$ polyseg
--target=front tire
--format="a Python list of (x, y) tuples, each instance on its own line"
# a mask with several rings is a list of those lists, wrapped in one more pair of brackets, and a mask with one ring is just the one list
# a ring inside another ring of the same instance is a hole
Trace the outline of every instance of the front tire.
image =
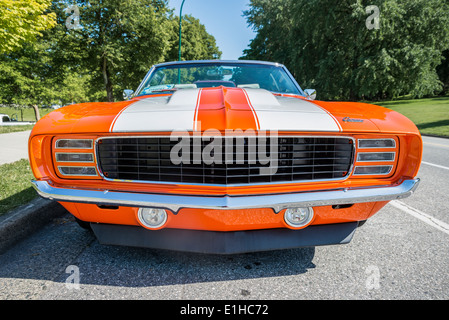
[(92, 229), (90, 223), (79, 219), (75, 217), (76, 222), (77, 222), (80, 227), (86, 230), (92, 231)]

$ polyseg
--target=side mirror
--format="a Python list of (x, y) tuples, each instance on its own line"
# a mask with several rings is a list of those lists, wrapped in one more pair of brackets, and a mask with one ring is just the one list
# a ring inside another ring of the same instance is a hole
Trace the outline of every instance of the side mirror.
[(123, 93), (123, 96), (124, 100), (129, 100), (132, 96), (134, 93), (134, 91), (133, 90), (125, 89)]
[(316, 90), (314, 89), (305, 89), (304, 92), (306, 96), (306, 99), (311, 100), (315, 100), (316, 96)]

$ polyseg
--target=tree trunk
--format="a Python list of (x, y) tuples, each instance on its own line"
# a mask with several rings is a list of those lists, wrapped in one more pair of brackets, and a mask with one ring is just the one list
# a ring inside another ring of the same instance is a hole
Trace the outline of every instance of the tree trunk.
[(107, 60), (106, 58), (103, 58), (102, 69), (103, 76), (105, 88), (106, 89), (107, 97), (108, 102), (112, 102), (114, 101), (112, 85), (110, 78), (108, 67)]
[(36, 121), (39, 121), (40, 119), (40, 113), (38, 107), (38, 105), (33, 105), (33, 107), (35, 114)]

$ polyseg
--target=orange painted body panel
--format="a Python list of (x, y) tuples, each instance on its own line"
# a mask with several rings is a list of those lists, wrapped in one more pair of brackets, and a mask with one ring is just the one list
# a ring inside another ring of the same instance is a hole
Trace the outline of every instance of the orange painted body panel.
[[(311, 183), (288, 183), (276, 185), (265, 185), (239, 186), (232, 187), (226, 186), (216, 186), (186, 185), (174, 183), (170, 184), (135, 183), (127, 182), (96, 181), (89, 179), (79, 179), (70, 181), (70, 185), (82, 188), (101, 189), (107, 190), (124, 191), (177, 194), (198, 195), (246, 195), (293, 192), (369, 186), (376, 185), (385, 185), (394, 184), (404, 179), (415, 177), (419, 169), (422, 150), (420, 147), (422, 142), (420, 136), (399, 135), (398, 138), (401, 145), (398, 156), (398, 160), (394, 170), (388, 178), (364, 177), (363, 178), (351, 176), (347, 179), (342, 181), (318, 181)], [(31, 151), (34, 155), (31, 165), (36, 177), (53, 181), (55, 185), (66, 185), (68, 180), (59, 178), (53, 166), (53, 156), (51, 151), (52, 141), (51, 137), (42, 138), (42, 136), (31, 137), (31, 146), (37, 145), (39, 141), (43, 142), (40, 153), (43, 157), (36, 157), (37, 152)], [(75, 136), (75, 137), (84, 138), (89, 137), (94, 138), (99, 137), (95, 135), (88, 136), (84, 135)], [(354, 135), (355, 137), (364, 138), (370, 137), (370, 135)], [(302, 135), (312, 135), (315, 133), (302, 133)], [(64, 138), (68, 135), (61, 135), (60, 137)], [(383, 135), (374, 135), (377, 137), (383, 137)], [(98, 177), (97, 180), (102, 178)]]
[[(168, 212), (168, 220), (164, 228), (217, 231), (233, 231), (263, 229), (282, 228), (289, 228), (283, 218), (285, 210), (276, 214), (270, 209), (219, 210), (194, 209), (186, 208), (179, 211), (176, 215), (172, 212)], [(126, 207), (115, 208), (106, 206), (102, 207), (92, 204), (70, 203), (60, 202), (65, 208), (80, 220), (98, 223), (127, 225), (140, 226), (137, 217), (138, 208)], [(359, 221), (364, 221), (373, 215), (385, 205), (385, 203), (362, 203), (355, 204), (349, 208), (334, 209), (330, 206), (314, 207), (315, 218), (310, 225), (315, 225), (341, 223)]]
[[(122, 181), (108, 181), (99, 176), (86, 178), (64, 177), (59, 174), (53, 148), (56, 139), (66, 138), (91, 139), (108, 136), (149, 136), (154, 135), (169, 136), (171, 132), (114, 133), (111, 129), (119, 115), (135, 102), (153, 97), (165, 97), (169, 94), (137, 97), (129, 101), (113, 103), (91, 103), (69, 106), (51, 112), (36, 124), (31, 134), (29, 147), (30, 163), (36, 179), (51, 181), (54, 186), (85, 189), (153, 193), (158, 194), (219, 196), (226, 195), (263, 195), (363, 187), (395, 185), (406, 179), (414, 178), (419, 170), (422, 153), (422, 143), (420, 134), (415, 125), (405, 117), (386, 108), (360, 103), (315, 101), (311, 102), (334, 117), (343, 131), (339, 132), (301, 132), (279, 131), (279, 135), (324, 136), (339, 136), (357, 138), (390, 138), (396, 140), (396, 146), (393, 150), (397, 156), (393, 164), (393, 169), (388, 176), (352, 176), (340, 181), (323, 181), (243, 186), (213, 186), (170, 183), (163, 184), (153, 183), (137, 183)], [(229, 129), (260, 129), (260, 123), (244, 91), (236, 88), (220, 88), (202, 89), (192, 122), (192, 129), (200, 127), (202, 132), (212, 128), (222, 133)], [(283, 218), (283, 211), (277, 214), (271, 209), (221, 210), (185, 209), (180, 210), (176, 215), (169, 213), (166, 228), (224, 231), (281, 228), (287, 228)], [(138, 209), (129, 207), (109, 208), (101, 208), (94, 204), (88, 204), (61, 202), (68, 211), (81, 220), (102, 223), (132, 225), (139, 225), (136, 216)], [(387, 202), (353, 204), (350, 208), (334, 209), (330, 206), (314, 207), (315, 217), (312, 223), (316, 225), (366, 220), (383, 207)], [(364, 121), (354, 122), (343, 121), (347, 117)], [(304, 100), (302, 97), (293, 97)]]
[(244, 91), (238, 89), (221, 87), (219, 88), (214, 88), (202, 89), (199, 101), (195, 114), (195, 129), (200, 131), (211, 129), (220, 131), (241, 129), (245, 130), (249, 129), (258, 130), (259, 126), (257, 119), (254, 115), (254, 111), (249, 104)]

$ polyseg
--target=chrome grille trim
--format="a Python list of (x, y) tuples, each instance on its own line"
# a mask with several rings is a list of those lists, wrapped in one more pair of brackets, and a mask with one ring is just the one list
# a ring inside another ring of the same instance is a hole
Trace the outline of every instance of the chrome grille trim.
[[(243, 183), (220, 183), (206, 182), (172, 181), (128, 179), (112, 177), (105, 174), (108, 171), (103, 171), (102, 159), (100, 145), (104, 140), (119, 139), (166, 139), (170, 140), (171, 136), (133, 136), (111, 136), (98, 138), (95, 142), (95, 156), (97, 160), (97, 170), (101, 177), (107, 181), (118, 182), (149, 183), (156, 184), (180, 184), (198, 186), (216, 186), (220, 187), (227, 186), (242, 186), (265, 185), (288, 184), (327, 181), (341, 181), (347, 179), (351, 174), (353, 170), (356, 154), (356, 138), (348, 136), (296, 136), (292, 135), (286, 136), (278, 135), (278, 141), (284, 138), (291, 139), (295, 138), (300, 139), (335, 139), (348, 140), (348, 144), (353, 146), (348, 150), (340, 151), (349, 153), (342, 160), (350, 161), (341, 165), (346, 165), (345, 170), (340, 170), (347, 173), (340, 178), (291, 179), (287, 180), (281, 180), (278, 173), (273, 175), (277, 181), (269, 180), (271, 181), (255, 181)], [(278, 169), (291, 169), (293, 165), (282, 165), (281, 161), (285, 159), (279, 158)], [(239, 168), (216, 168), (215, 166), (214, 170), (224, 170), (226, 173), (234, 170), (239, 170)], [(313, 164), (314, 168), (329, 166), (328, 164)], [(332, 160), (333, 157), (323, 157), (321, 158), (315, 158), (315, 160)], [(247, 174), (231, 176), (239, 178), (248, 178)], [(284, 154), (293, 154), (295, 150), (291, 151), (278, 151)], [(312, 174), (330, 174), (330, 172), (317, 172)], [(312, 158), (303, 157), (297, 160), (311, 160)], [(203, 141), (202, 150), (204, 145), (209, 143), (209, 141)], [(176, 166), (172, 164), (165, 169), (169, 169)], [(332, 151), (322, 151), (325, 152), (336, 152), (340, 150), (334, 150)], [(299, 172), (297, 175), (305, 175), (306, 173)], [(130, 161), (136, 161), (136, 158), (130, 158)], [(296, 164), (295, 168), (300, 168), (301, 165)], [(337, 145), (334, 143), (329, 143), (326, 145)], [(230, 137), (224, 136), (223, 140)], [(227, 149), (223, 147), (223, 153)], [(286, 145), (279, 143), (278, 146)], [(130, 154), (136, 153), (134, 152), (127, 152)], [(204, 162), (200, 165), (204, 166)], [(256, 166), (254, 169), (260, 168)], [(175, 140), (174, 144), (178, 143)], [(169, 152), (167, 149), (165, 152)]]

